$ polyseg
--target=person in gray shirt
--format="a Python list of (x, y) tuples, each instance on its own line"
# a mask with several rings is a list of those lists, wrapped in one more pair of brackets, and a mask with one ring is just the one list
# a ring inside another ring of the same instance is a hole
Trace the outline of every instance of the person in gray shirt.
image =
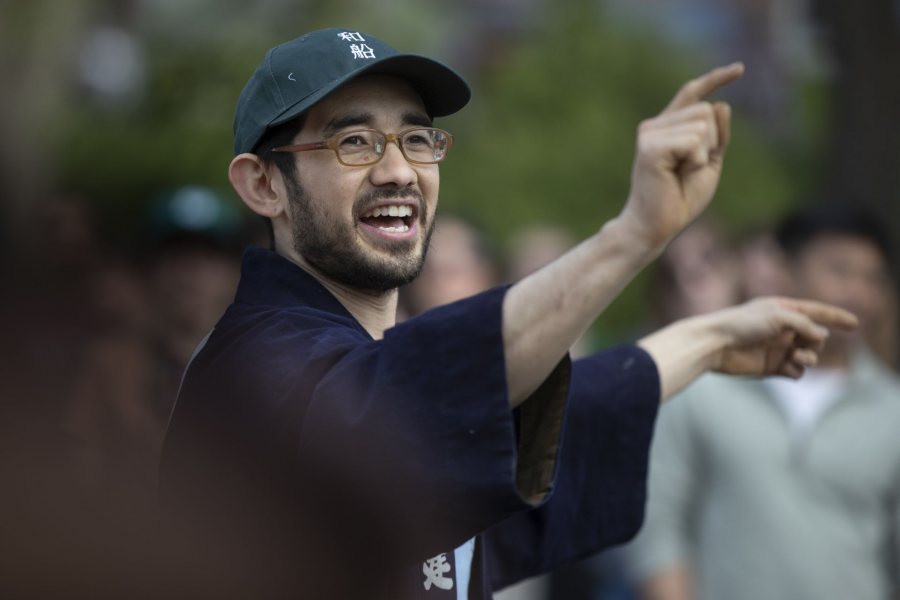
[[(730, 599), (859, 600), (898, 598), (898, 536), (900, 524), (900, 380), (866, 349), (859, 334), (833, 333), (818, 361), (799, 381), (731, 379), (713, 375), (702, 378), (661, 410), (652, 449), (646, 525), (625, 551), (626, 562), (639, 587), (642, 600)], [(862, 328), (886, 308), (891, 253), (887, 235), (874, 217), (846, 205), (808, 207), (788, 217), (776, 231), (793, 277), (793, 294), (843, 306), (860, 316)]]

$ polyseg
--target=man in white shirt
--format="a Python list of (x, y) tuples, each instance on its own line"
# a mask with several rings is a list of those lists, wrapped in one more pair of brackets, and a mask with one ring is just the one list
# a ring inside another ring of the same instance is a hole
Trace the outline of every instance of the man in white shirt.
[[(897, 543), (900, 530), (900, 385), (894, 374), (867, 351), (859, 335), (833, 332), (817, 364), (801, 380), (773, 379), (761, 381), (704, 377), (661, 411), (652, 452), (647, 520), (641, 533), (625, 554), (645, 600), (725, 599), (881, 599), (898, 597)], [(887, 236), (876, 219), (848, 206), (809, 208), (787, 218), (777, 232), (793, 276), (794, 294), (840, 305), (861, 317), (861, 331), (886, 308), (890, 250)]]

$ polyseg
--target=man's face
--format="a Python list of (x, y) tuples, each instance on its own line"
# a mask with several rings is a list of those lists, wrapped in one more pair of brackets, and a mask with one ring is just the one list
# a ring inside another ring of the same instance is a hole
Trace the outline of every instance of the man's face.
[[(287, 213), (290, 221), (292, 246), (300, 259), (331, 280), (358, 289), (381, 292), (395, 288), (414, 279), (421, 269), (433, 224), (439, 185), (438, 165), (414, 165), (406, 161), (396, 144), (388, 143), (383, 157), (377, 164), (362, 166), (342, 166), (331, 149), (296, 153), (297, 182), (286, 181), (289, 200)], [(384, 76), (366, 76), (353, 81), (310, 109), (303, 128), (294, 143), (318, 142), (338, 133), (365, 128), (395, 133), (414, 126), (429, 126), (431, 122), (420, 98), (407, 83), (397, 78)]]
[(865, 238), (841, 234), (824, 234), (815, 238), (804, 248), (796, 259), (795, 280), (798, 294), (817, 300), (838, 305), (856, 314), (864, 327), (884, 314), (889, 296), (888, 276), (885, 261), (877, 247)]

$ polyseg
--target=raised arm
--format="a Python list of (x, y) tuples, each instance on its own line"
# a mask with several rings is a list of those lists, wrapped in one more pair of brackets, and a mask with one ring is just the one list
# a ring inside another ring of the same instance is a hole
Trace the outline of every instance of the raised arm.
[(510, 401), (515, 407), (538, 387), (569, 348), (641, 269), (658, 256), (668, 242), (697, 217), (708, 205), (718, 184), (730, 130), (730, 109), (726, 103), (705, 103), (704, 98), (740, 76), (744, 69), (740, 63), (713, 70), (683, 86), (661, 114), (640, 124), (629, 197), (621, 213), (598, 232), (552, 264), (524, 279), (509, 290), (503, 303), (503, 336)]

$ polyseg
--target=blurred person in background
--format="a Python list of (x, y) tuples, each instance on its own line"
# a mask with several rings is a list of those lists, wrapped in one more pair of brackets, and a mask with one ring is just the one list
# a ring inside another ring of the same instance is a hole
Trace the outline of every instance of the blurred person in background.
[(506, 279), (513, 282), (520, 280), (549, 264), (569, 251), (578, 243), (578, 239), (569, 231), (560, 226), (543, 224), (525, 227), (514, 233), (507, 244)]
[(0, 337), (0, 403), (3, 413), (0, 423), (0, 441), (7, 446), (0, 453), (0, 467), (9, 469), (7, 499), (19, 499), (23, 507), (34, 504), (43, 493), (41, 486), (53, 487), (62, 498), (72, 490), (71, 474), (64, 459), (78, 445), (61, 424), (75, 383), (87, 361), (86, 343), (102, 320), (92, 302), (91, 285), (96, 273), (103, 267), (105, 258), (92, 204), (88, 199), (61, 190), (35, 206), (26, 232), (19, 232), (28, 245), (19, 252), (3, 257), (5, 271), (3, 292), (0, 296), (0, 317), (3, 333)]
[(650, 283), (649, 294), (650, 310), (658, 327), (683, 318), (707, 313), (737, 304), (742, 300), (741, 293), (742, 274), (740, 261), (735, 248), (723, 226), (711, 216), (704, 216), (681, 233), (668, 247), (655, 266)]
[(404, 317), (411, 317), (433, 308), (478, 294), (498, 284), (498, 270), (493, 252), (483, 232), (469, 221), (447, 214), (436, 217), (427, 256), (420, 273), (416, 280), (400, 289), (398, 321)]
[(791, 289), (791, 275), (785, 254), (774, 234), (770, 226), (756, 228), (744, 234), (738, 242), (738, 251), (740, 262), (742, 298), (751, 298), (785, 294)]
[(627, 550), (630, 567), (641, 586), (643, 600), (757, 599), (761, 598), (886, 600), (897, 597), (900, 524), (900, 381), (865, 347), (863, 332), (889, 301), (890, 245), (881, 223), (857, 207), (839, 204), (810, 206), (787, 217), (775, 234), (788, 261), (792, 294), (840, 305), (859, 314), (862, 326), (857, 333), (834, 332), (820, 354), (818, 364), (797, 381), (779, 378), (755, 381), (709, 376), (701, 378), (661, 411), (652, 448), (647, 517), (643, 529)]
[(0, 304), (3, 322), (2, 359), (0, 363), (0, 382), (7, 407), (14, 405), (24, 415), (39, 419), (47, 426), (56, 427), (70, 389), (84, 359), (83, 342), (92, 334), (98, 317), (90, 302), (90, 283), (104, 259), (93, 208), (89, 200), (71, 193), (59, 192), (45, 199), (35, 208), (29, 231), (22, 236), (29, 246), (3, 259), (8, 271)]
[[(757, 228), (743, 235), (738, 244), (740, 263), (742, 299), (789, 294), (792, 289), (792, 271), (787, 257), (771, 228)], [(898, 319), (898, 303), (895, 277), (886, 277), (879, 287), (879, 298), (863, 323), (860, 333), (865, 339), (867, 347), (888, 367), (897, 370), (900, 357), (900, 323)]]
[(98, 507), (97, 496), (75, 466), (84, 444), (64, 425), (76, 383), (90, 362), (90, 339), (108, 323), (101, 306), (94, 304), (95, 283), (108, 266), (109, 252), (102, 242), (92, 201), (84, 197), (60, 191), (34, 206), (25, 232), (18, 232), (27, 245), (16, 253), (3, 258), (5, 269), (4, 289), (0, 299), (3, 334), (0, 338), (0, 472), (5, 488), (0, 498), (0, 527), (5, 535), (0, 554), (0, 588), (4, 597), (53, 596), (57, 581), (71, 593), (70, 582), (85, 579), (87, 562), (93, 570), (102, 560), (93, 560), (109, 546), (95, 542), (104, 535), (98, 519), (107, 506)]
[(104, 494), (113, 491), (137, 505), (155, 502), (158, 461), (165, 430), (183, 371), (194, 349), (212, 327), (218, 314), (232, 301), (239, 273), (239, 256), (244, 240), (243, 222), (237, 210), (211, 189), (186, 185), (154, 203), (144, 223), (146, 240), (143, 265), (139, 266), (122, 257), (111, 261), (94, 277), (93, 300), (104, 316), (103, 326), (87, 346), (87, 361), (75, 382), (66, 417), (67, 429), (83, 443), (76, 468), (88, 486)]
[[(507, 245), (506, 268), (506, 281), (516, 282), (546, 266), (563, 255), (577, 245), (578, 240), (571, 232), (559, 226), (549, 225), (532, 225), (514, 233)], [(599, 344), (592, 343), (590, 330), (571, 346), (570, 353), (575, 358), (584, 357)]]
[(874, 313), (866, 325), (864, 332), (868, 344), (873, 352), (883, 363), (896, 371), (900, 368), (900, 298), (898, 294), (897, 283), (894, 278), (890, 278), (885, 287), (884, 293), (885, 301), (880, 303), (879, 310)]

